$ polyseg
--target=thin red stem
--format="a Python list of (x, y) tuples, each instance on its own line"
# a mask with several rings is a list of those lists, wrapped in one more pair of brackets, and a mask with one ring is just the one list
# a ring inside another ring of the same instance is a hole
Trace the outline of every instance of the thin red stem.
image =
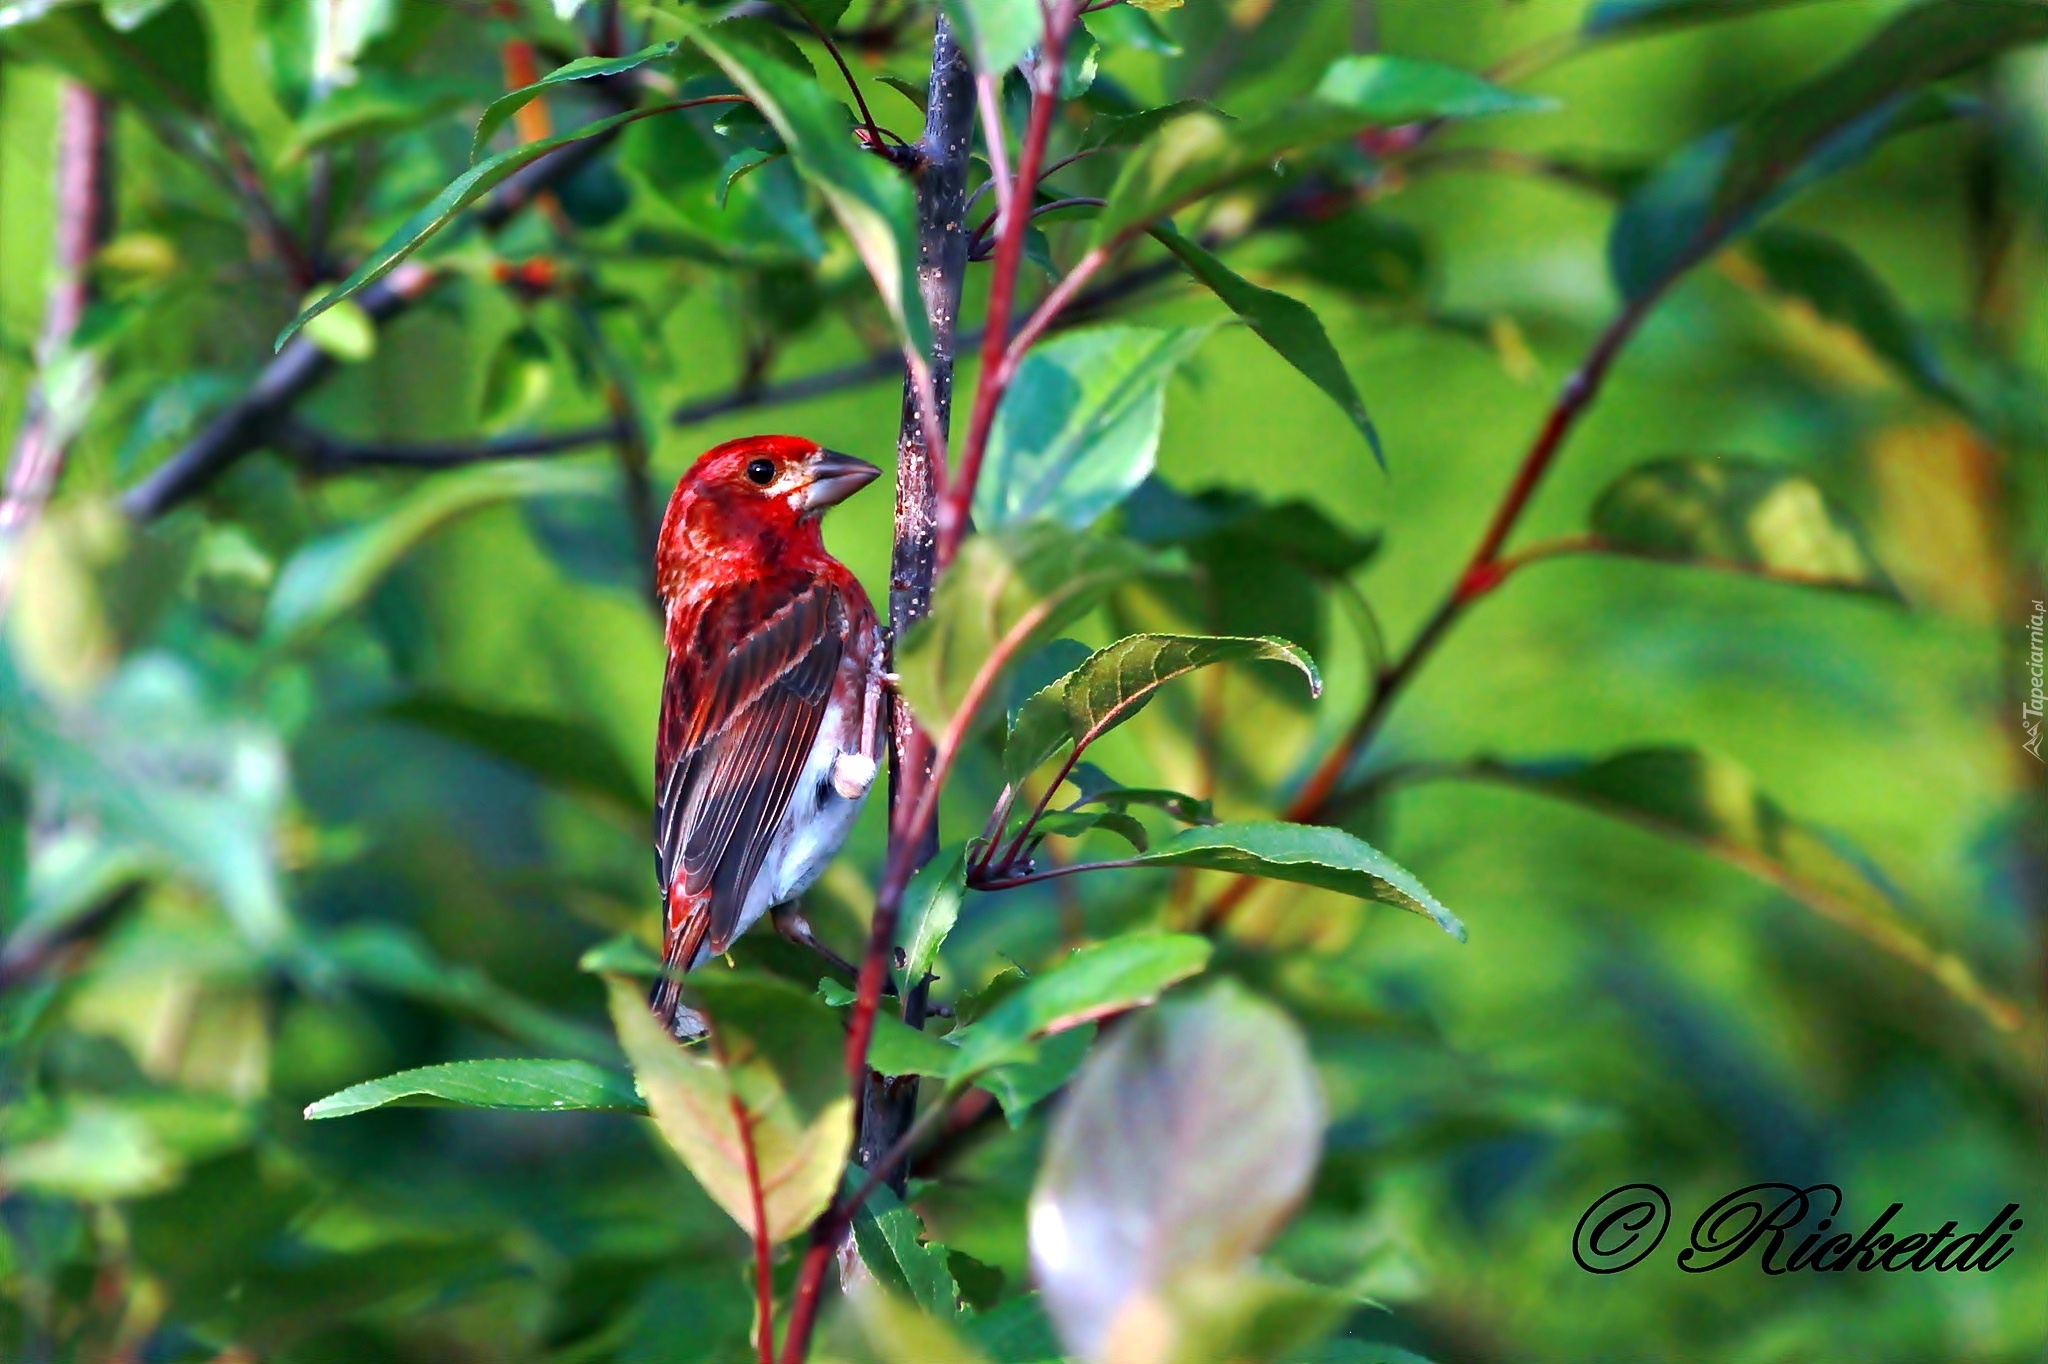
[(824, 1276), (833, 1258), (838, 1232), (827, 1230), (827, 1219), (822, 1219), (813, 1228), (799, 1275), (799, 1284), (790, 1318), (785, 1330), (782, 1364), (803, 1364), (808, 1355), (809, 1345), (821, 1299)]
[(940, 506), (936, 561), (941, 571), (951, 562), (965, 533), (974, 491), (995, 412), (1007, 382), (1005, 353), (1029, 214), (1019, 209), (1032, 203), (1058, 99), (1067, 43), (1076, 14), (1074, 0), (1053, 0), (1046, 11), (1043, 39), (1034, 73), (1033, 100), (1010, 201), (1003, 213), (994, 259), (977, 387), (969, 429), (954, 480)]
[(972, 884), (976, 890), (993, 891), (1013, 888), (1081, 873), (1109, 870), (1130, 869), (1153, 865), (1139, 858), (1058, 865), (1046, 869), (1013, 876), (1003, 876), (976, 880)]
[(783, 0), (784, 7), (795, 13), (819, 40), (834, 60), (859, 110), (863, 126), (872, 137), (879, 138), (883, 132), (876, 124), (857, 82), (835, 41), (802, 5)]
[(761, 1182), (756, 1148), (752, 1136), (751, 1121), (738, 1095), (734, 1094), (732, 1100), (734, 1115), (741, 1134), (755, 1226), (753, 1238), (755, 1259), (758, 1364), (774, 1364), (773, 1252), (766, 1228), (765, 1197)]

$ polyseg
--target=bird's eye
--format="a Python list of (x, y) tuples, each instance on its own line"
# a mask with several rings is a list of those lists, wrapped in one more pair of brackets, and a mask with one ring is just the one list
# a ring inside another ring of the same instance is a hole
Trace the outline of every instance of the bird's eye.
[(756, 485), (765, 487), (774, 480), (775, 468), (771, 460), (758, 458), (748, 462), (745, 471), (747, 478)]

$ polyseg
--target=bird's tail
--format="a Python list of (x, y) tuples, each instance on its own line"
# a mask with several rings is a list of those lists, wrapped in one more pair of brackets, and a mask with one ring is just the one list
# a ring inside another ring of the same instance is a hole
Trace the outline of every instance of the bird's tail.
[(664, 955), (663, 972), (657, 979), (649, 997), (650, 1009), (671, 1034), (686, 1040), (706, 1031), (702, 1016), (681, 1003), (682, 977), (694, 963), (709, 927), (709, 914), (698, 912), (687, 915), (678, 933), (670, 935)]

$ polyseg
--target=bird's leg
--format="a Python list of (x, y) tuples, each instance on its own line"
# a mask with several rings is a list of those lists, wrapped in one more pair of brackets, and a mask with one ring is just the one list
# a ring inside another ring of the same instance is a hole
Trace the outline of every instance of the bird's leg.
[(858, 978), (858, 968), (835, 953), (818, 938), (803, 915), (800, 901), (793, 900), (771, 907), (770, 914), (775, 928), (780, 935), (791, 942), (814, 951), (830, 964), (849, 975)]
[(886, 678), (878, 652), (870, 663), (863, 702), (862, 723), (858, 751), (841, 754), (835, 759), (831, 779), (834, 790), (845, 799), (856, 800), (864, 796), (873, 783), (879, 767), (881, 736), (879, 718), (881, 701)]

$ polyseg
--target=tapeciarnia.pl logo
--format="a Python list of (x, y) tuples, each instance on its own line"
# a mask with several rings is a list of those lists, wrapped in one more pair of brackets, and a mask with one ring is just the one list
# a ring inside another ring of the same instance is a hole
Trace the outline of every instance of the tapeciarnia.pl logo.
[(2044, 621), (2048, 621), (2048, 604), (2036, 599), (2032, 604), (2033, 612), (2029, 621), (2029, 643), (2028, 658), (2029, 690), (2022, 709), (2022, 727), (2027, 736), (2022, 748), (2038, 761), (2043, 761), (2041, 749), (2044, 697)]

